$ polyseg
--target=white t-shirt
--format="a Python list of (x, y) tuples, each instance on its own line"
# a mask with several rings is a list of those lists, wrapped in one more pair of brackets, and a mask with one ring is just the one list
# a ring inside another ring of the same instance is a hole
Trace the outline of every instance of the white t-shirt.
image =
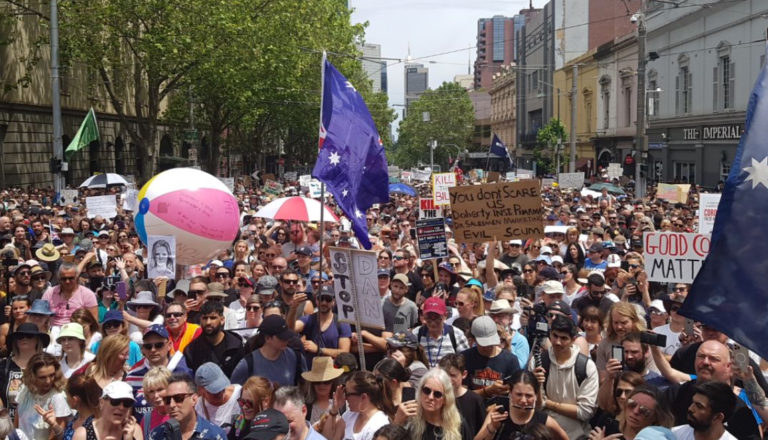
[(16, 397), (18, 422), (19, 429), (35, 438), (48, 438), (50, 427), (37, 412), (34, 405), (38, 405), (45, 409), (52, 407), (56, 416), (61, 418), (70, 416), (72, 412), (67, 402), (66, 395), (63, 391), (59, 392), (53, 390), (43, 395), (33, 395), (29, 391), (24, 384)]
[(80, 362), (76, 365), (70, 367), (66, 361), (66, 357), (60, 362), (62, 372), (65, 378), (70, 378), (73, 373), (86, 364), (92, 361), (95, 357), (95, 355), (89, 351), (85, 351), (83, 357)]
[(237, 328), (246, 328), (245, 322), (246, 318), (246, 308), (241, 304), (239, 299), (230, 303), (228, 307), (230, 310), (234, 312), (235, 317), (237, 321)]
[(660, 326), (653, 329), (654, 333), (662, 334), (666, 336), (666, 346), (662, 349), (663, 353), (668, 355), (672, 355), (680, 348), (681, 344), (679, 338), (680, 332), (676, 332), (672, 331), (669, 323), (664, 325)]
[(384, 412), (378, 411), (372, 416), (361, 430), (357, 433), (353, 433), (354, 426), (360, 412), (347, 411), (341, 416), (345, 423), (345, 429), (344, 440), (373, 440), (374, 433), (382, 426), (389, 424), (389, 419)]
[[(672, 431), (676, 436), (678, 440), (694, 440), (694, 433), (693, 428), (689, 425), (681, 425), (673, 428), (672, 427)], [(732, 435), (727, 431), (724, 431), (723, 435), (718, 440), (737, 440), (737, 438)]]
[(234, 384), (234, 389), (230, 398), (222, 405), (217, 407), (210, 404), (204, 398), (200, 397), (195, 405), (195, 410), (199, 416), (204, 418), (228, 432), (234, 415), (235, 416), (241, 413), (237, 400), (240, 398), (242, 385)]

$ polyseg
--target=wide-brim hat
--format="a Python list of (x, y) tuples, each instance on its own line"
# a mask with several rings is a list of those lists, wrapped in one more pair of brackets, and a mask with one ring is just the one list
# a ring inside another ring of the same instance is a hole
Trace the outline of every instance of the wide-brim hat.
[(148, 291), (140, 291), (133, 300), (127, 302), (127, 306), (131, 308), (135, 308), (139, 306), (145, 305), (149, 305), (159, 309), (160, 305), (154, 301), (152, 292)]
[(52, 243), (46, 243), (34, 253), (40, 261), (51, 262), (59, 260), (61, 256), (60, 253)]
[(51, 278), (51, 272), (44, 269), (40, 266), (33, 266), (31, 270), (31, 277), (35, 277), (36, 275), (43, 274), (46, 276), (46, 280), (50, 280)]
[(26, 314), (31, 315), (29, 314), (38, 315), (51, 316), (55, 314), (50, 308), (50, 304), (48, 300), (36, 299), (33, 303), (30, 309), (26, 310)]
[(63, 325), (58, 336), (56, 340), (58, 344), (60, 340), (65, 337), (72, 337), (84, 341), (86, 341), (83, 328), (81, 324), (73, 322), (70, 322)]
[(302, 373), (302, 378), (309, 382), (324, 382), (336, 379), (344, 373), (343, 369), (334, 367), (333, 357), (325, 356), (317, 356), (313, 358), (312, 364), (312, 368), (308, 371)]
[(20, 336), (25, 335), (30, 335), (38, 338), (41, 343), (41, 347), (47, 347), (50, 342), (50, 336), (46, 333), (40, 332), (38, 328), (34, 323), (29, 322), (21, 324), (15, 331), (8, 335), (7, 340), (8, 347), (12, 347), (15, 342)]

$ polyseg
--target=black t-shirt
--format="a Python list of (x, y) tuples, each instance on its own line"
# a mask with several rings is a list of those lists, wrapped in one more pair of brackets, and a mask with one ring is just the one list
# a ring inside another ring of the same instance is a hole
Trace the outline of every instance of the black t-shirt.
[[(761, 438), (757, 423), (749, 407), (739, 398), (736, 399), (737, 404), (733, 414), (727, 421), (726, 430), (740, 440), (758, 440)], [(675, 425), (683, 425), (687, 424), (687, 412), (689, 407), (692, 402), (696, 380), (692, 380), (681, 385), (675, 384), (669, 387), (665, 393), (672, 407), (672, 412), (675, 418)]]
[(516, 371), (520, 369), (519, 362), (516, 356), (507, 350), (502, 350), (497, 356), (490, 358), (484, 357), (478, 351), (476, 346), (462, 352), (466, 362), (467, 377), (465, 381), (468, 388), (472, 390), (483, 388), (491, 385), (496, 381), (509, 376)]
[[(443, 429), (440, 427), (432, 425), (427, 422), (425, 431), (422, 437), (422, 440), (441, 440), (444, 438)], [(474, 439), (466, 424), (462, 419), (462, 423), (460, 426), (460, 432), (462, 440), (469, 440)]]
[(464, 421), (467, 426), (472, 439), (478, 433), (483, 423), (486, 416), (485, 405), (483, 398), (478, 394), (469, 390), (463, 395), (457, 398), (456, 399), (456, 404), (459, 411), (462, 416)]
[(525, 425), (518, 425), (513, 423), (508, 417), (503, 423), (496, 435), (495, 434), (494, 439), (516, 439), (519, 433), (525, 433), (529, 428), (541, 425), (545, 425), (547, 420), (547, 414), (541, 411), (534, 411), (533, 417)]
[(16, 398), (22, 384), (22, 379), (23, 373), (20, 367), (9, 357), (0, 360), (0, 396), (2, 399), (3, 405), (9, 409), (9, 415), (13, 421), (17, 407)]

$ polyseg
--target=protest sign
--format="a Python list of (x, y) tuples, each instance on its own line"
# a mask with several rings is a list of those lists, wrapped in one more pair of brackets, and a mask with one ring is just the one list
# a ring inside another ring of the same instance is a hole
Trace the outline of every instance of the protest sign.
[(441, 206), (450, 204), (450, 199), (449, 188), (456, 187), (456, 176), (452, 171), (447, 173), (434, 173), (432, 176), (433, 200), (436, 206)]
[(462, 243), (473, 243), (484, 242), (496, 239), (504, 241), (514, 239), (539, 238), (544, 237), (543, 212), (539, 180), (526, 180), (526, 181), (455, 187), (450, 189), (451, 208), (453, 215), (453, 227), (456, 241)]
[(421, 219), (416, 221), (416, 229), (419, 252), (419, 259), (424, 260), (449, 257), (449, 253), (447, 247), (444, 218), (439, 217), (430, 219)]
[(710, 234), (713, 228), (717, 211), (721, 196), (721, 194), (699, 194), (699, 211), (698, 232), (701, 234)]
[(165, 277), (169, 279), (175, 279), (176, 245), (175, 236), (153, 235), (147, 236), (148, 246), (148, 261), (147, 265), (148, 273), (148, 278), (152, 279), (160, 277)]
[(541, 187), (544, 189), (548, 188), (552, 188), (554, 183), (555, 183), (555, 179), (551, 178), (545, 178), (541, 179)]
[(403, 182), (410, 183), (413, 179), (413, 173), (410, 171), (402, 171), (401, 174), (401, 178)]
[(303, 175), (299, 176), (299, 185), (303, 187), (308, 187), (310, 182), (312, 178), (311, 175)]
[(608, 178), (613, 179), (618, 179), (622, 176), (623, 172), (623, 168), (621, 163), (609, 163), (609, 164), (606, 170)]
[(276, 180), (276, 178), (274, 174), (272, 173), (267, 173), (262, 175), (262, 178), (265, 182), (269, 180)]
[(517, 181), (516, 180), (516, 173), (514, 172), (507, 172), (505, 176), (505, 180), (509, 182)]
[(99, 216), (106, 218), (114, 218), (117, 214), (117, 200), (116, 195), (105, 195), (101, 196), (86, 197), (86, 205), (88, 218), (92, 218)]
[(316, 179), (311, 179), (309, 183), (309, 187), (310, 197), (314, 198), (315, 199), (319, 199), (321, 196), (321, 191), (322, 187), (321, 182)]
[(136, 212), (138, 208), (139, 204), (138, 198), (139, 190), (134, 189), (130, 189), (125, 192), (122, 196), (123, 197), (122, 204), (124, 210), (129, 211)]
[(227, 187), (230, 191), (234, 193), (235, 181), (234, 177), (220, 177), (219, 180), (227, 186)]
[(388, 176), (391, 177), (396, 177), (394, 178), (400, 177), (400, 173), (401, 171), (399, 167), (394, 165), (390, 165), (386, 168), (388, 168)]
[(645, 232), (644, 237), (644, 248), (645, 270), (650, 281), (669, 283), (692, 283), (709, 251), (710, 247), (710, 236), (706, 234), (662, 232)]
[(411, 169), (411, 179), (413, 180), (422, 181), (426, 182), (430, 180), (431, 172), (429, 171), (423, 171), (415, 169)]
[(584, 172), (576, 172), (574, 173), (563, 173), (559, 174), (559, 186), (562, 188), (566, 188), (581, 189), (584, 185)]
[(370, 328), (384, 329), (383, 310), (381, 306), (381, 298), (378, 291), (377, 264), (377, 252), (330, 247), (330, 262), (333, 274), (337, 308), (339, 322), (345, 322)]
[(72, 205), (79, 205), (79, 194), (78, 190), (74, 189), (61, 189), (60, 199), (61, 203), (63, 205), (71, 204)]
[(490, 183), (498, 182), (500, 179), (500, 173), (493, 171), (489, 171), (488, 174), (487, 178), (487, 182)]
[(518, 167), (516, 174), (517, 179), (521, 180), (532, 179), (534, 175), (533, 171), (532, 170), (520, 169)]
[(297, 172), (293, 171), (289, 171), (291, 172), (285, 172), (283, 176), (286, 182), (287, 181), (293, 182), (297, 180)]
[(678, 203), (687, 203), (690, 186), (689, 184), (672, 184), (658, 183), (656, 197), (663, 199), (669, 202)]
[(280, 195), (283, 191), (283, 185), (273, 180), (267, 180), (264, 184), (263, 190), (267, 193), (273, 195)]
[(442, 207), (435, 205), (433, 200), (428, 198), (419, 198), (419, 219), (442, 217)]

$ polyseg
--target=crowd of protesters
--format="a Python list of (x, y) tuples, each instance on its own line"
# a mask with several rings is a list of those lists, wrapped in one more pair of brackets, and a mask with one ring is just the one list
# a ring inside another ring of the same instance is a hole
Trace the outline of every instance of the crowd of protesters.
[[(237, 180), (234, 193), (240, 204), (241, 233), (230, 248), (199, 265), (168, 268), (166, 277), (147, 279), (148, 251), (134, 230), (132, 213), (119, 210), (115, 218), (90, 217), (81, 203), (60, 205), (49, 190), (7, 189), (0, 194), (0, 439), (290, 439), (294, 440), (493, 439), (760, 439), (768, 413), (768, 364), (753, 354), (747, 362), (735, 362), (730, 337), (717, 329), (689, 321), (677, 313), (689, 290), (688, 284), (650, 282), (643, 266), (644, 231), (696, 232), (698, 191), (694, 185), (687, 203), (670, 203), (652, 196), (639, 199), (602, 192), (598, 197), (549, 187), (541, 192), (546, 237), (464, 245), (453, 240), (449, 206), (445, 211), (449, 258), (421, 261), (413, 231), (420, 212), (418, 198), (393, 194), (390, 203), (373, 206), (365, 215), (371, 242), (378, 259), (378, 285), (385, 328), (359, 328), (338, 319), (328, 247), (360, 247), (347, 222), (319, 224), (270, 220), (253, 215), (274, 197), (245, 178)], [(304, 195), (307, 189), (286, 181), (285, 194)], [(101, 194), (106, 190), (83, 190), (81, 196)]]

